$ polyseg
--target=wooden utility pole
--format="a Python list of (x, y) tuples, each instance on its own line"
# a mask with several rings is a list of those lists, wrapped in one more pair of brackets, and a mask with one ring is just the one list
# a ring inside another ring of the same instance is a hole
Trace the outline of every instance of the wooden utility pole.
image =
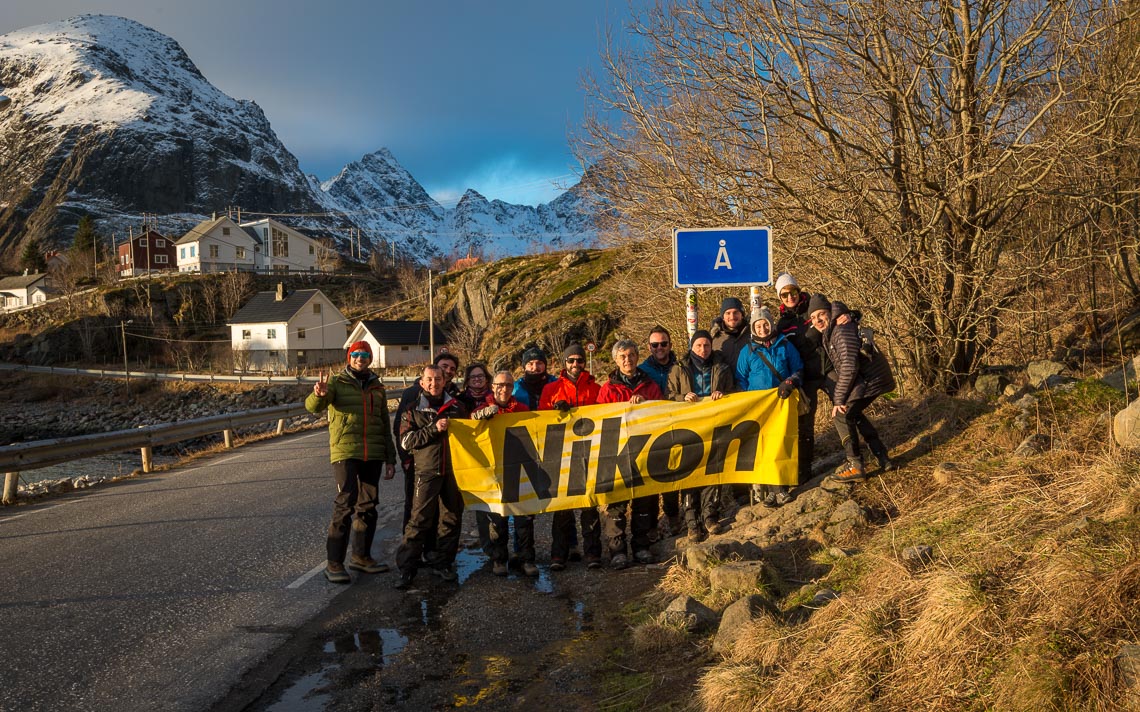
[(432, 273), (430, 269), (428, 271), (428, 285), (429, 307), (429, 341), (430, 359), (434, 359), (435, 355), (434, 338), (434, 314), (433, 301), (432, 278)]

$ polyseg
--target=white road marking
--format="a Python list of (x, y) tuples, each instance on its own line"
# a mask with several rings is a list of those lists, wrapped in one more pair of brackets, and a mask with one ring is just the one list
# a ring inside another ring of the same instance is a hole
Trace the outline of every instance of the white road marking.
[(326, 563), (322, 562), (293, 582), (286, 586), (286, 589), (296, 589), (303, 585), (313, 577), (324, 570)]

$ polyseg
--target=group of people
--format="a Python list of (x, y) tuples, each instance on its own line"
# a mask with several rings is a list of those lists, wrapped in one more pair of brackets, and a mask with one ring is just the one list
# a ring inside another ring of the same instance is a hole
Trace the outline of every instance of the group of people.
[[(440, 353), (414, 386), (406, 389), (395, 412), (396, 434), (394, 444), (383, 387), (370, 369), (372, 354), (367, 341), (350, 345), (344, 370), (330, 377), (323, 373), (305, 403), (310, 413), (328, 412), (331, 460), (338, 493), (328, 531), (325, 577), (336, 584), (350, 581), (346, 568), (366, 573), (387, 572), (388, 566), (371, 558), (379, 478), (392, 479), (397, 457), (403, 466), (405, 490), (403, 537), (396, 555), (399, 589), (408, 588), (421, 567), (446, 580), (454, 580), (464, 502), (451, 468), (447, 431), (452, 418), (490, 419), (499, 414), (539, 410), (566, 410), (586, 405), (668, 399), (688, 403), (717, 399), (734, 392), (776, 389), (782, 399), (800, 393), (798, 481), (810, 480), (819, 390), (831, 397), (833, 421), (845, 449), (846, 463), (828, 478), (840, 483), (860, 482), (868, 477), (860, 440), (864, 440), (882, 471), (895, 468), (878, 433), (864, 412), (873, 400), (896, 387), (887, 359), (859, 335), (858, 314), (820, 294), (807, 295), (789, 273), (777, 278), (778, 311), (760, 307), (746, 324), (743, 303), (733, 296), (724, 300), (710, 330), (696, 330), (683, 357), (675, 353), (670, 332), (660, 325), (651, 329), (644, 361), (634, 340), (620, 338), (610, 351), (615, 367), (601, 386), (586, 369), (586, 352), (576, 343), (563, 350), (558, 375), (548, 372), (548, 355), (538, 346), (527, 347), (521, 358), (524, 373), (516, 379), (508, 370), (493, 372), (480, 362), (467, 365), (461, 384), (456, 383), (460, 362), (454, 354)], [(550, 569), (558, 572), (574, 561), (583, 561), (589, 570), (603, 567), (603, 538), (611, 569), (653, 561), (651, 547), (659, 535), (659, 513), (664, 513), (669, 534), (686, 533), (695, 542), (722, 531), (719, 486), (709, 486), (608, 505), (601, 514), (596, 506), (552, 513)], [(480, 541), (496, 575), (507, 575), (512, 551), (527, 576), (536, 576), (535, 516), (507, 516), (479, 511), (476, 515)], [(769, 486), (757, 492), (764, 506), (780, 507), (793, 499), (786, 486)]]

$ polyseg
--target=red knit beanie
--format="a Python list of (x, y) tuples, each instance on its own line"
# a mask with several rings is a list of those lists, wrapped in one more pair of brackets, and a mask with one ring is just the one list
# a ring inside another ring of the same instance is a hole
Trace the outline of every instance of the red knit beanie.
[(370, 344), (366, 341), (357, 341), (349, 345), (346, 354), (346, 360), (351, 360), (350, 353), (358, 351), (365, 351), (372, 355), (372, 349)]

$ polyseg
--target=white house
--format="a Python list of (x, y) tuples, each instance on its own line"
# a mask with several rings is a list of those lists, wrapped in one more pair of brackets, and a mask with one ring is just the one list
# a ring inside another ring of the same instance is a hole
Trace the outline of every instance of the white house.
[(13, 309), (46, 300), (42, 295), (37, 299), (35, 295), (41, 293), (36, 289), (48, 287), (48, 275), (44, 273), (28, 274), (23, 275), (0, 278), (0, 307), (4, 310)]
[[(433, 356), (430, 349), (428, 321), (400, 321), (362, 320), (356, 324), (343, 344), (343, 348), (357, 341), (366, 341), (371, 345), (373, 353), (373, 367), (380, 368), (431, 363)], [(437, 325), (434, 329), (434, 341), (437, 352), (446, 347), (446, 337)]]
[(242, 223), (241, 228), (261, 245), (261, 249), (257, 254), (257, 270), (273, 273), (306, 272), (316, 271), (320, 246), (317, 241), (297, 230), (272, 219), (267, 218), (258, 221)]
[(275, 292), (258, 292), (229, 321), (235, 370), (278, 371), (299, 367), (342, 363), (344, 359), (344, 338), (348, 321), (327, 296), (317, 289), (288, 291), (280, 284)]
[(261, 245), (239, 225), (226, 216), (200, 222), (175, 242), (177, 266), (180, 272), (255, 271), (258, 263), (257, 258)]

